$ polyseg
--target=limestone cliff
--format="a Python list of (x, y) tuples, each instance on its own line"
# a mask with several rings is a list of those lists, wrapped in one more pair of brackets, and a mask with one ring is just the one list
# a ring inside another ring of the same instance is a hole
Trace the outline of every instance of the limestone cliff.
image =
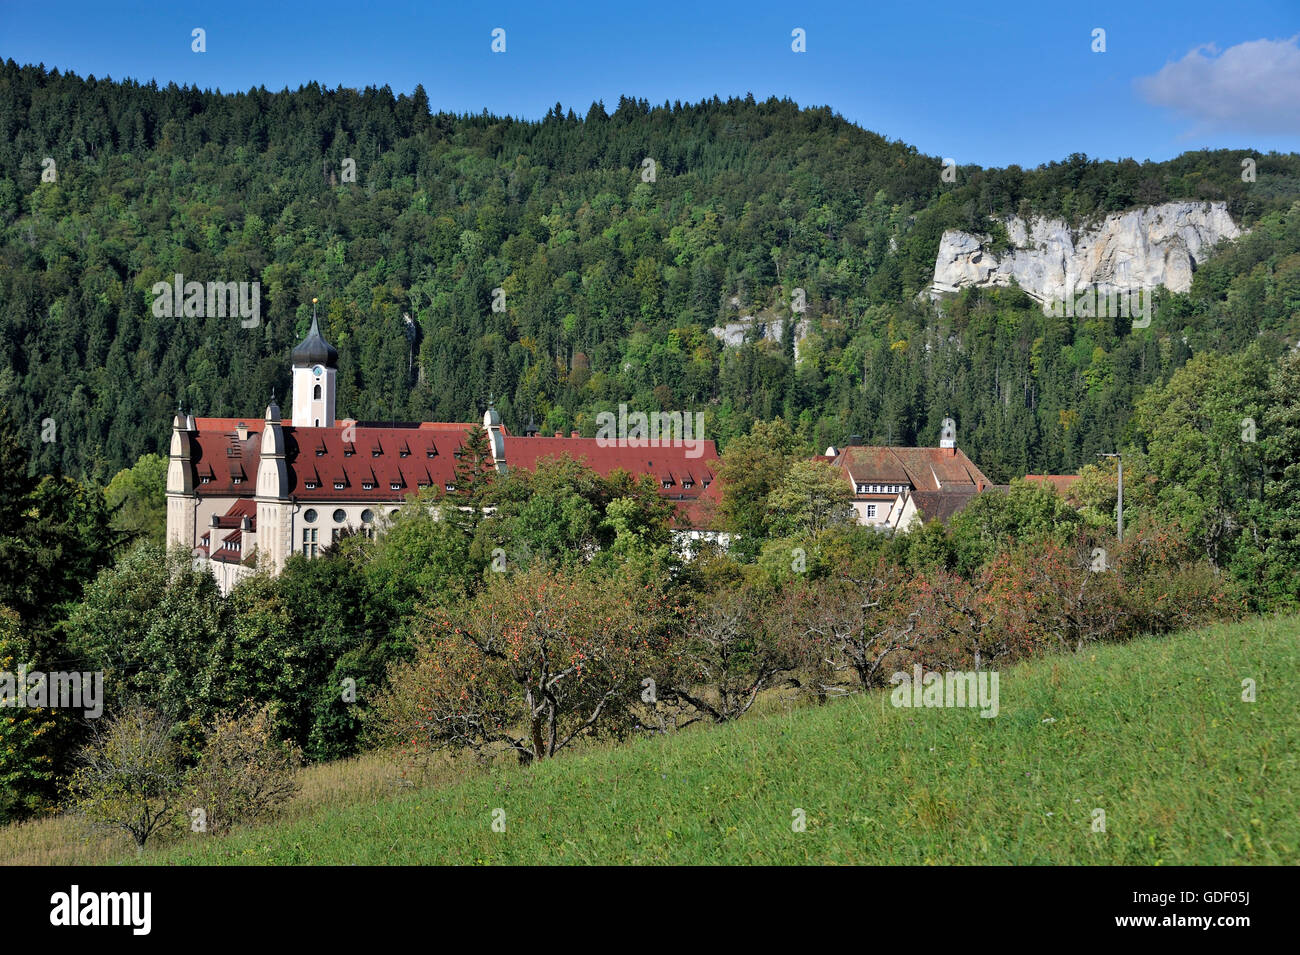
[(1027, 223), (1018, 217), (1003, 220), (1011, 247), (998, 255), (989, 251), (990, 237), (951, 229), (942, 235), (930, 295), (954, 292), (968, 286), (1007, 286), (1013, 280), (1037, 301), (1058, 301), (1087, 286), (1121, 289), (1164, 287), (1181, 293), (1189, 290), (1194, 268), (1222, 238), (1234, 239), (1242, 234), (1221, 202), (1173, 202), (1108, 215), (1097, 225), (1073, 231), (1063, 221), (1036, 217)]

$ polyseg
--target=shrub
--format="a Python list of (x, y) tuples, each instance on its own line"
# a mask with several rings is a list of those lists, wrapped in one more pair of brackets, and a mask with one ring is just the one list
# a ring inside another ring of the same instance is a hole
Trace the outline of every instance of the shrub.
[(227, 834), (235, 825), (259, 822), (277, 815), (298, 789), (296, 774), (301, 762), (301, 753), (294, 745), (276, 739), (273, 710), (268, 704), (236, 714), (219, 716), (208, 731), (203, 752), (188, 781), (195, 808), (202, 810), (206, 830), (217, 835)]
[(180, 765), (179, 750), (172, 737), (170, 723), (154, 711), (136, 707), (107, 720), (104, 726), (96, 725), (90, 742), (79, 754), (80, 765), (69, 781), (68, 790), (72, 809), (95, 827), (122, 831), (134, 841), (138, 851), (143, 849), (148, 840), (169, 826), (176, 817), (183, 789), (184, 773)]

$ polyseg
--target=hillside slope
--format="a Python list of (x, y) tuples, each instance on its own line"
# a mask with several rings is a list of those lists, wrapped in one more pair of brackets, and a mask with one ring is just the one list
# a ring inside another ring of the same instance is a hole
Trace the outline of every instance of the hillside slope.
[[(708, 436), (724, 444), (758, 418), (796, 421), (802, 444), (817, 451), (859, 434), (868, 443), (933, 445), (943, 417), (956, 417), (962, 446), (996, 482), (1028, 472), (1066, 473), (1122, 442), (1135, 395), (1205, 349), (1237, 349), (1256, 341), (1275, 354), (1300, 337), (1300, 209), (1300, 155), (1259, 155), (1258, 182), (1241, 181), (1241, 149), (1189, 153), (1167, 162), (1099, 162), (1077, 154), (1038, 169), (962, 167), (946, 182), (940, 159), (847, 122), (830, 108), (751, 98), (656, 105), (623, 96), (615, 108), (554, 109), (541, 121), (440, 113), (422, 89), (396, 96), (391, 89), (216, 92), (77, 77), (8, 61), (0, 65), (0, 397), (20, 427), (36, 469), (106, 480), (145, 453), (164, 453), (177, 401), (200, 416), (260, 415), (271, 392), (288, 392), (288, 352), (306, 333), (315, 296), (326, 336), (340, 351), (338, 415), (363, 420), (475, 420), (492, 394), (506, 424), (518, 432), (531, 416), (544, 432), (595, 431), (595, 415), (625, 402), (635, 409), (704, 411)], [(1220, 202), (1253, 239), (1225, 255), (1225, 266), (1161, 306), (1152, 326), (1136, 334), (1129, 321), (1048, 320), (1028, 298), (1005, 295), (954, 303), (941, 314), (914, 299), (932, 285), (942, 234), (996, 232), (1003, 216), (1046, 217), (1073, 225), (1167, 201)], [(184, 283), (246, 283), (259, 289), (257, 315), (235, 317), (194, 304), (180, 317), (155, 313), (159, 292), (181, 275)], [(727, 349), (709, 331), (754, 316), (793, 332), (796, 307), (803, 340), (795, 362), (793, 334)]]
[[(987, 720), (971, 709), (895, 709), (882, 693), (675, 737), (648, 740), (526, 769), (505, 769), (449, 788), (420, 791), (379, 805), (347, 809), (206, 843), (195, 840), (144, 860), (171, 864), (866, 863), (1286, 864), (1300, 856), (1300, 720), (1300, 617), (1263, 619), (1032, 662), (1001, 674), (999, 716)], [(1258, 701), (1242, 702), (1242, 680), (1255, 680)], [(1093, 832), (1094, 810), (1105, 809), (1106, 832)], [(493, 832), (493, 810), (504, 810), (505, 832)], [(797, 809), (806, 814), (806, 832), (791, 831)]]

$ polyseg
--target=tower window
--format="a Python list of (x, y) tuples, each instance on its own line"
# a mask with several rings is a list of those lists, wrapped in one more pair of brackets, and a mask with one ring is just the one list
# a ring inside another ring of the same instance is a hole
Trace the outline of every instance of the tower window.
[(321, 387), (319, 384), (315, 384), (313, 391), (313, 398), (318, 401), (321, 397)]

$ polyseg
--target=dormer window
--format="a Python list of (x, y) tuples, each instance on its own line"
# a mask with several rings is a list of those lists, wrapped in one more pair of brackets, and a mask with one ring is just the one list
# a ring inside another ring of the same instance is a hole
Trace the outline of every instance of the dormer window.
[(345, 486), (344, 482), (336, 481), (333, 486), (335, 490), (344, 490)]
[(665, 489), (669, 489), (673, 486), (673, 482), (670, 480), (664, 480), (662, 483), (662, 487)]
[(344, 457), (350, 457), (354, 455), (355, 451), (349, 448), (345, 448), (344, 453)]
[(211, 477), (207, 476), (202, 476), (200, 480), (202, 484), (206, 484), (211, 482)]
[(450, 492), (455, 490), (455, 484), (449, 482), (444, 485), (446, 491)]
[(683, 481), (682, 485), (683, 489), (689, 489), (693, 487), (693, 481), (686, 480), (688, 481)]
[(320, 457), (325, 455), (325, 451), (323, 448), (317, 448), (315, 452), (316, 456)]
[(859, 494), (864, 494), (868, 492), (868, 486), (864, 484), (858, 484), (857, 489)]
[(390, 483), (390, 489), (396, 491), (401, 489), (402, 485), (398, 482), (395, 481)]
[(242, 477), (233, 477), (233, 483), (238, 484), (242, 483), (243, 479)]
[(435, 448), (430, 448), (427, 452), (427, 457), (432, 458), (436, 456), (437, 453)]
[(410, 455), (409, 450), (403, 450), (399, 452), (399, 457), (404, 458)]
[(363, 482), (362, 486), (364, 491), (365, 490), (369, 491), (374, 489), (374, 482)]
[(303, 483), (306, 490), (313, 490), (319, 487), (318, 482), (308, 481)]

